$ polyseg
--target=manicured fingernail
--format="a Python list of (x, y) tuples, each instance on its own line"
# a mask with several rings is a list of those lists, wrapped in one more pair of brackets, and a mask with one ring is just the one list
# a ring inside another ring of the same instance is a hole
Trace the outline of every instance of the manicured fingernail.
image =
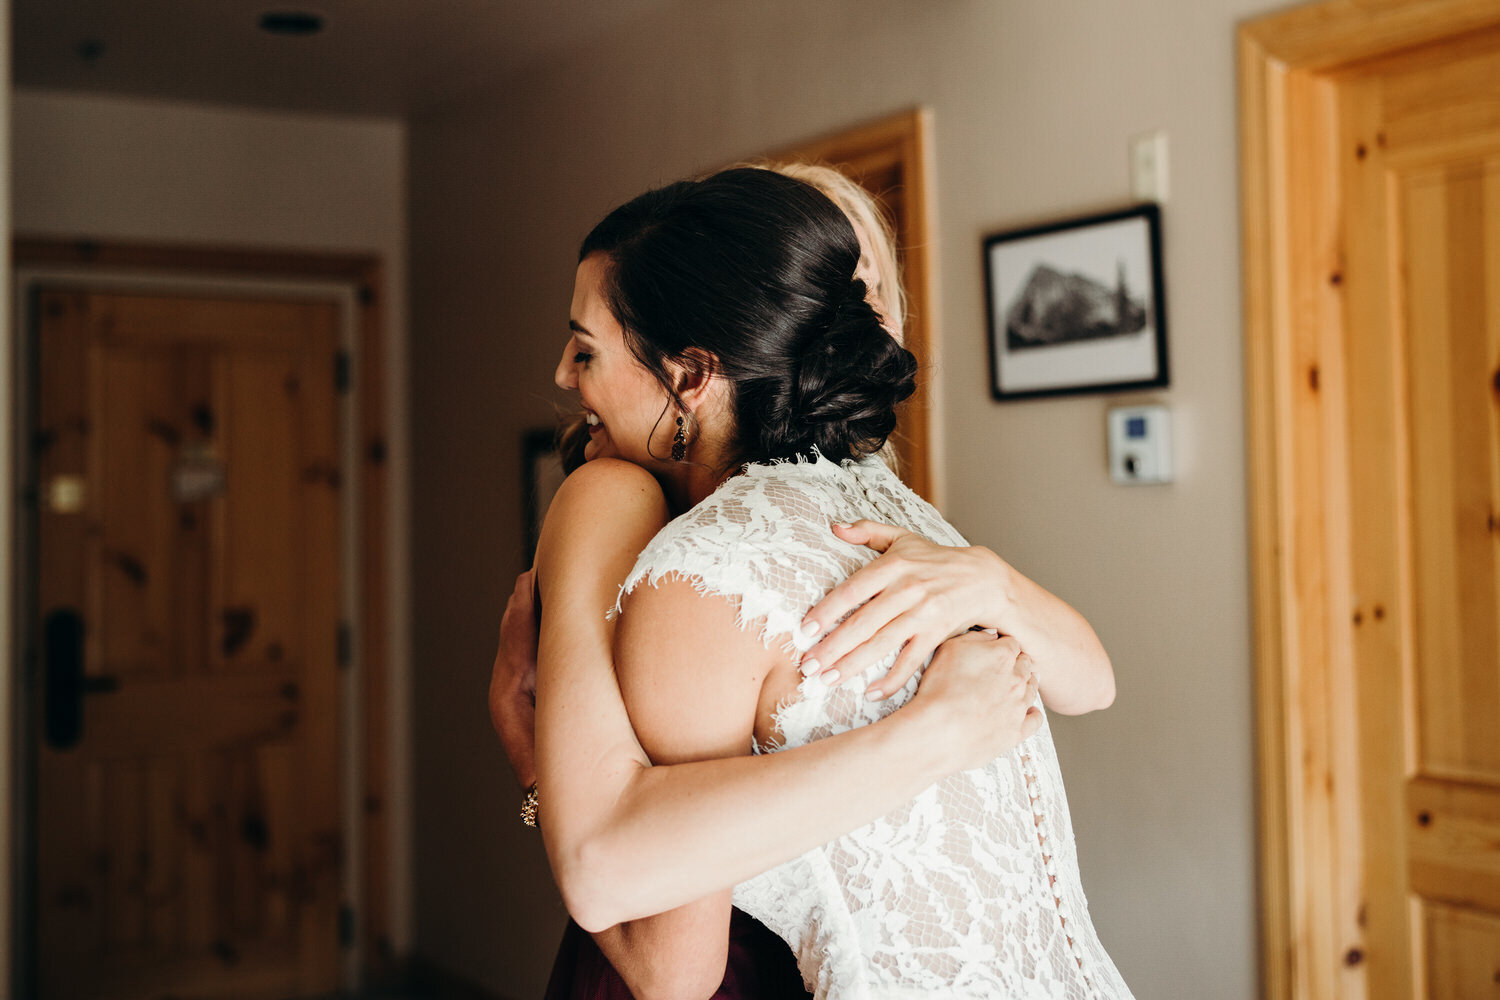
[(880, 689), (872, 687), (866, 690), (865, 696), (866, 700), (871, 701), (881, 700), (884, 696)]
[(808, 658), (803, 661), (801, 665), (801, 671), (804, 676), (811, 676), (820, 670), (821, 666), (818, 660), (814, 658)]
[(838, 528), (842, 528), (846, 529), (852, 526), (851, 524), (844, 522), (833, 522), (833, 527)]
[(821, 679), (824, 684), (831, 687), (837, 684), (840, 679), (840, 674), (838, 670), (834, 669), (830, 669), (821, 675)]
[(811, 639), (820, 633), (821, 629), (821, 624), (816, 621), (805, 622), (802, 628), (802, 633), (805, 639)]

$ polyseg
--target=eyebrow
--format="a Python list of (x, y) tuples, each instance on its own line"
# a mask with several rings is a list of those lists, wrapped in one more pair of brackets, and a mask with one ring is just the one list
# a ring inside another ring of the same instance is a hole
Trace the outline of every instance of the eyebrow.
[(570, 329), (574, 332), (583, 335), (592, 339), (597, 339), (592, 333), (575, 320), (570, 319), (568, 324)]

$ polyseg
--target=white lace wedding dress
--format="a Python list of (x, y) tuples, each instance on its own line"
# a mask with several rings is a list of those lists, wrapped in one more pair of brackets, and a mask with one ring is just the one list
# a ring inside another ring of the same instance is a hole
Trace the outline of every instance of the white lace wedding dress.
[[(779, 934), (795, 951), (804, 980), (819, 1000), (891, 1000), (910, 997), (1117, 1000), (1131, 996), (1093, 929), (1079, 877), (1073, 833), (1051, 733), (1045, 722), (1037, 734), (985, 767), (952, 775), (888, 815), (737, 886), (733, 902)], [(958, 533), (876, 459), (839, 465), (820, 457), (814, 461), (752, 466), (660, 532), (645, 548), (621, 592), (672, 574), (739, 603), (741, 627), (761, 629), (764, 640), (806, 649), (799, 623), (817, 600), (875, 554), (840, 541), (829, 530), (830, 522), (867, 518), (903, 526), (943, 544), (965, 544)], [(796, 746), (874, 721), (907, 701), (916, 689), (917, 677), (887, 701), (867, 702), (862, 687), (887, 671), (895, 656), (836, 689), (810, 678), (777, 714), (778, 746), (757, 748), (758, 753)]]

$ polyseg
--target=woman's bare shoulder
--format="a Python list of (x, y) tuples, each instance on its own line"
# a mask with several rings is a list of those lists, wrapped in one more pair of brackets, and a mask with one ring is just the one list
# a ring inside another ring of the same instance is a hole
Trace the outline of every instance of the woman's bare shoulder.
[(559, 491), (568, 490), (607, 488), (651, 488), (659, 495), (662, 491), (654, 476), (639, 465), (618, 458), (597, 458), (584, 464), (568, 475)]
[(540, 548), (550, 548), (567, 538), (572, 545), (587, 545), (602, 535), (611, 537), (636, 536), (643, 531), (647, 538), (668, 521), (666, 500), (658, 483), (650, 473), (636, 465), (616, 459), (601, 458), (587, 463), (567, 476), (555, 495), (546, 515)]
[(649, 507), (659, 505), (665, 509), (665, 499), (659, 484), (651, 474), (637, 465), (619, 459), (601, 458), (584, 464), (566, 477), (553, 499), (551, 510), (570, 511), (584, 507), (592, 517), (607, 515), (608, 507), (599, 506), (613, 503)]

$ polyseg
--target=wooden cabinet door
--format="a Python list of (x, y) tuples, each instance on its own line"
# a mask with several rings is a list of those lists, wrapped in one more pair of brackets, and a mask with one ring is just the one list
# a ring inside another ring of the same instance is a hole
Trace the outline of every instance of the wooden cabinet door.
[(58, 289), (38, 293), (38, 659), (37, 942), (40, 991), (44, 998), (286, 997), (330, 991), (338, 985), (342, 844), (339, 785), (340, 452), (336, 378), (339, 316), (334, 304), (93, 293)]
[(1363, 890), (1359, 921), (1368, 947), (1348, 959), (1368, 961), (1368, 996), (1465, 999), (1500, 995), (1500, 87), (1500, 32), (1487, 32), (1397, 56), (1353, 72), (1340, 90), (1342, 190), (1345, 194), (1346, 317), (1352, 650), (1357, 699)]

